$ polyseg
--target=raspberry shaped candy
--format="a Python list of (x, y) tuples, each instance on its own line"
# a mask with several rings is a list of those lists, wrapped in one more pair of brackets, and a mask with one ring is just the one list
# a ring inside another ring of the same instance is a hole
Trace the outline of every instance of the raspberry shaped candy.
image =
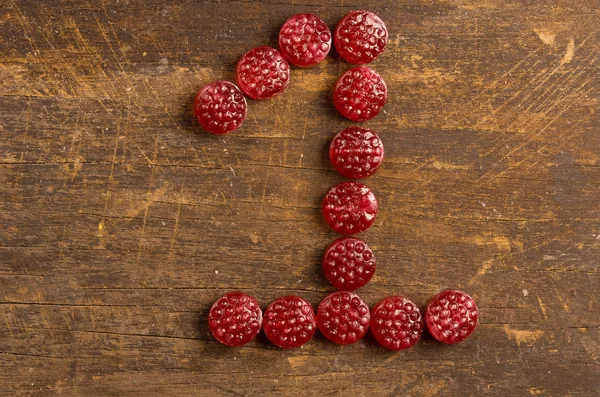
[(335, 46), (340, 55), (348, 62), (354, 64), (365, 64), (371, 62), (383, 52), (387, 44), (388, 36), (388, 32), (385, 23), (376, 15), (368, 11), (360, 10), (362, 11), (354, 11), (345, 16), (338, 24), (335, 31)]
[(289, 83), (290, 73), (289, 65), (280, 52), (270, 47), (258, 47), (252, 49), (242, 56), (237, 65), (236, 73), (236, 77), (238, 84), (243, 92), (252, 99), (263, 100), (271, 98), (277, 95), (283, 91)]
[(338, 344), (351, 344), (361, 339), (367, 332), (369, 325), (370, 317), (369, 308), (359, 296), (351, 292), (343, 291), (339, 291), (331, 294), (324, 298), (319, 305), (317, 313), (317, 324), (321, 333), (330, 340)]
[(316, 320), (312, 306), (305, 300), (298, 296), (286, 296), (278, 299), (271, 303), (265, 311), (263, 327), (265, 333), (269, 340), (276, 345), (283, 348), (292, 348), (301, 346), (308, 342), (313, 336), (316, 330)]
[(334, 91), (334, 105), (343, 116), (352, 121), (364, 121), (369, 120), (378, 115), (385, 103), (387, 98), (387, 87), (381, 76), (375, 71), (368, 67), (356, 67), (349, 70), (342, 75), (336, 84)]
[(247, 114), (247, 105), (245, 97), (237, 86), (227, 81), (215, 81), (201, 88), (195, 98), (193, 107), (194, 113), (202, 127), (212, 134), (220, 135), (229, 133), (240, 126), (243, 122)]
[(461, 291), (448, 289), (435, 296), (428, 304), (425, 317), (428, 330), (434, 338), (443, 343), (452, 344), (461, 342), (467, 338), (477, 327), (479, 314), (478, 309), (473, 299), (468, 295)]
[(325, 198), (323, 204), (323, 213), (326, 221), (332, 229), (341, 234), (355, 234), (363, 231), (369, 228), (374, 221), (377, 212), (378, 206), (375, 196), (369, 188), (360, 183), (352, 181), (343, 182), (330, 189)]
[(333, 165), (339, 173), (346, 177), (358, 179), (367, 177), (375, 173), (381, 164), (384, 158), (384, 149), (382, 141), (375, 132), (367, 128), (353, 126), (340, 131), (333, 139), (329, 151), (330, 158)]
[(260, 330), (262, 322), (262, 312), (256, 300), (250, 296), (240, 292), (231, 292), (219, 298), (212, 306), (209, 313), (209, 328), (216, 339), (223, 344), (230, 346), (239, 346), (247, 343), (256, 337)]
[(352, 291), (367, 284), (372, 277), (376, 269), (376, 261), (372, 251), (366, 243), (359, 239), (354, 237), (343, 237), (336, 240), (329, 245), (326, 250), (322, 260), (322, 267), (326, 276), (333, 286), (341, 290)]
[(281, 28), (279, 35), (279, 46), (285, 58), (292, 64), (302, 67), (308, 67), (313, 66), (322, 61), (327, 55), (331, 48), (331, 32), (323, 20), (311, 14), (297, 14), (288, 19)]
[(371, 329), (377, 341), (386, 348), (392, 350), (400, 350), (412, 347), (420, 339), (424, 326), (420, 310), (413, 302), (401, 296), (391, 296), (385, 298), (374, 307), (372, 311), (371, 322)]

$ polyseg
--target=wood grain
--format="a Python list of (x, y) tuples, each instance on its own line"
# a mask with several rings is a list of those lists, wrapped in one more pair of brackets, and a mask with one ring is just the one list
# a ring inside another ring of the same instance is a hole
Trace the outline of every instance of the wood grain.
[(206, 327), (207, 312), (215, 298), (230, 290), (247, 290), (264, 306), (283, 294), (299, 294), (315, 305), (332, 289), (318, 267), (322, 251), (336, 236), (323, 222), (319, 204), (328, 188), (343, 179), (328, 162), (327, 148), (334, 133), (350, 124), (335, 112), (330, 92), (338, 76), (351, 67), (334, 55), (313, 69), (293, 69), (290, 87), (274, 100), (249, 103), (249, 115), (242, 129), (224, 137), (210, 136), (199, 128), (190, 111), (192, 98), (199, 87), (214, 79), (233, 79), (237, 58), (255, 45), (276, 45), (279, 26), (295, 12), (319, 14), (331, 27), (356, 5), (340, 0), (325, 2), (150, 0), (6, 0), (0, 9), (0, 394), (24, 396), (217, 395), (527, 396), (597, 396), (600, 385), (599, 249), (600, 241), (600, 4), (597, 0), (553, 1), (448, 0), (366, 1), (359, 6), (377, 12), (387, 22), (391, 44), (372, 65), (385, 78), (391, 95), (383, 113), (364, 124), (380, 132), (388, 155), (379, 173), (366, 181), (380, 200), (380, 213), (373, 227), (362, 235), (378, 257), (378, 272), (360, 293), (371, 306), (391, 293), (407, 295), (423, 308), (431, 296), (446, 286), (460, 288), (473, 295), (481, 309), (481, 327), (465, 343), (448, 348), (427, 337), (410, 351), (389, 353), (368, 337), (352, 346), (337, 347), (320, 336), (299, 350), (281, 351), (261, 336), (245, 347), (230, 349), (216, 342)]

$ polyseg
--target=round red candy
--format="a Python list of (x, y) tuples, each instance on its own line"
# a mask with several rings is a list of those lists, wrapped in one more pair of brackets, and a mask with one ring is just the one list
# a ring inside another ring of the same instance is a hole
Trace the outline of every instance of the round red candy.
[(452, 344), (464, 341), (474, 331), (478, 324), (479, 314), (477, 306), (472, 298), (464, 292), (448, 289), (435, 296), (429, 303), (427, 307), (425, 318), (428, 330), (434, 338), (443, 343)]
[(240, 292), (231, 292), (219, 298), (210, 309), (208, 321), (210, 330), (216, 339), (223, 344), (230, 346), (239, 346), (247, 343), (256, 337), (260, 330), (262, 322), (262, 312), (256, 300), (250, 296)]
[(331, 48), (331, 33), (324, 21), (312, 14), (297, 14), (288, 19), (284, 24), (280, 30), (279, 37), (279, 46), (282, 53), (287, 60), (292, 64), (302, 67), (309, 67), (315, 65), (323, 60), (327, 55)]
[(200, 125), (210, 133), (219, 135), (226, 134), (241, 126), (247, 114), (247, 105), (245, 97), (237, 86), (227, 81), (216, 81), (203, 86), (195, 97), (193, 108), (194, 113), (197, 118)]
[(374, 70), (368, 67), (356, 67), (344, 73), (339, 79), (334, 89), (334, 105), (343, 116), (352, 121), (365, 121), (371, 119), (381, 112), (387, 98), (387, 87), (382, 77)]
[(391, 296), (385, 298), (374, 307), (371, 313), (371, 329), (376, 340), (384, 347), (391, 350), (400, 350), (412, 347), (420, 339), (424, 326), (420, 310), (413, 302), (402, 296)]
[(326, 276), (333, 286), (341, 290), (353, 291), (367, 284), (372, 277), (376, 269), (376, 261), (373, 252), (366, 243), (359, 239), (354, 237), (343, 237), (334, 241), (328, 246), (322, 259), (322, 267)]
[(388, 32), (385, 23), (375, 14), (368, 11), (361, 10), (359, 11), (354, 11), (345, 16), (338, 24), (335, 31), (335, 45), (338, 52), (344, 59), (350, 63), (357, 64), (365, 64), (371, 62), (383, 52), (387, 44), (388, 38)]
[(358, 179), (367, 177), (375, 173), (383, 161), (384, 155), (384, 149), (383, 144), (379, 136), (373, 131), (367, 128), (353, 126), (340, 131), (333, 139), (330, 146), (329, 153), (331, 161), (336, 170), (346, 177)]
[(258, 47), (252, 49), (242, 56), (237, 65), (236, 74), (236, 78), (239, 86), (245, 94), (253, 99), (262, 100), (271, 98), (281, 93), (288, 86), (290, 75), (290, 69), (287, 62), (279, 51), (270, 47)]
[(361, 339), (366, 333), (369, 327), (370, 315), (368, 306), (365, 303), (359, 296), (351, 292), (343, 291), (338, 291), (329, 295), (322, 300), (318, 308), (317, 315), (317, 324), (320, 331), (326, 338), (338, 344), (351, 344)]
[(266, 335), (269, 340), (276, 345), (283, 348), (292, 348), (301, 346), (308, 342), (313, 336), (316, 330), (316, 320), (312, 306), (305, 300), (298, 296), (286, 296), (278, 299), (271, 303), (265, 311), (264, 316), (263, 328)]
[(332, 229), (341, 234), (355, 234), (363, 231), (369, 228), (374, 221), (378, 207), (376, 197), (369, 188), (360, 183), (351, 181), (341, 183), (330, 189), (325, 198), (323, 204), (323, 213), (326, 221)]

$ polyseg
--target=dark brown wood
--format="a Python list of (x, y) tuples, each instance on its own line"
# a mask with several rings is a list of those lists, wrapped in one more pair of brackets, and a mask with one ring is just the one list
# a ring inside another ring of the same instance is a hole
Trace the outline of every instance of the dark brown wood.
[(233, 79), (237, 58), (255, 45), (276, 45), (279, 26), (293, 13), (310, 12), (321, 16), (331, 27), (356, 5), (350, 2), (95, 0), (3, 0), (0, 13), (0, 395), (161, 395), (223, 395), (522, 396), (593, 396), (600, 390), (600, 275), (600, 4), (597, 0), (529, 1), (522, 0), (364, 1), (360, 6), (378, 13), (388, 24), (391, 44), (372, 65), (386, 80), (391, 95), (383, 113), (366, 124), (381, 133), (387, 158), (378, 174), (366, 181), (379, 198), (380, 211), (374, 226), (362, 235), (378, 256), (378, 270), (371, 283), (359, 292), (371, 306), (390, 294), (404, 294), (424, 308), (429, 298), (445, 287), (460, 288), (473, 295), (481, 310), (481, 326), (461, 345), (446, 347), (427, 336), (412, 350), (394, 353), (382, 349), (369, 337), (351, 346), (339, 347), (319, 336), (301, 349), (282, 351), (261, 336), (243, 348), (228, 348), (215, 341), (207, 327), (207, 312), (215, 298), (230, 290), (247, 290), (264, 306), (283, 294), (299, 294), (315, 305), (332, 289), (320, 271), (321, 252), (336, 236), (323, 222), (319, 204), (328, 188), (343, 179), (328, 162), (327, 148), (334, 133), (349, 124), (332, 106), (331, 91), (338, 76), (350, 66), (334, 56), (310, 70), (293, 69), (290, 87), (274, 100), (249, 103), (249, 115), (242, 129), (222, 138), (203, 133), (191, 114), (191, 100), (200, 86), (215, 79)]

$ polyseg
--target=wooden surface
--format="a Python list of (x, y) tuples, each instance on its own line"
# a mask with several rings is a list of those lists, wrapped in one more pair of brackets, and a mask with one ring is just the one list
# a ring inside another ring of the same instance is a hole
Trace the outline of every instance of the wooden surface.
[(0, 9), (0, 395), (62, 395), (225, 396), (276, 395), (469, 396), (600, 396), (600, 281), (598, 265), (600, 234), (600, 7), (599, 1), (446, 0), (366, 1), (360, 5), (379, 14), (387, 23), (391, 38), (385, 53), (371, 65), (386, 79), (390, 94), (383, 113), (365, 125), (381, 132), (387, 156), (378, 174), (366, 181), (379, 198), (380, 212), (373, 227), (361, 235), (375, 250), (379, 267), (371, 283), (359, 292), (371, 306), (390, 294), (404, 294), (424, 308), (430, 297), (447, 286), (463, 289), (475, 298), (481, 310), (481, 325), (467, 342), (449, 348), (426, 337), (410, 351), (388, 352), (368, 337), (352, 346), (339, 347), (319, 336), (301, 349), (284, 351), (270, 344), (263, 335), (243, 348), (228, 348), (215, 341), (207, 327), (207, 312), (214, 300), (227, 291), (242, 290), (254, 295), (263, 307), (279, 296), (298, 293), (315, 305), (331, 290), (318, 265), (324, 248), (337, 236), (324, 224), (319, 205), (328, 188), (343, 179), (328, 162), (327, 148), (334, 133), (349, 124), (332, 106), (331, 91), (337, 77), (351, 66), (334, 57), (309, 70), (293, 69), (290, 87), (274, 100), (249, 103), (249, 115), (242, 129), (222, 138), (203, 133), (191, 114), (191, 100), (200, 86), (215, 79), (233, 79), (236, 60), (254, 45), (276, 45), (279, 26), (295, 12), (313, 12), (331, 26), (356, 6), (340, 0), (321, 2), (149, 0), (3, 0)]

